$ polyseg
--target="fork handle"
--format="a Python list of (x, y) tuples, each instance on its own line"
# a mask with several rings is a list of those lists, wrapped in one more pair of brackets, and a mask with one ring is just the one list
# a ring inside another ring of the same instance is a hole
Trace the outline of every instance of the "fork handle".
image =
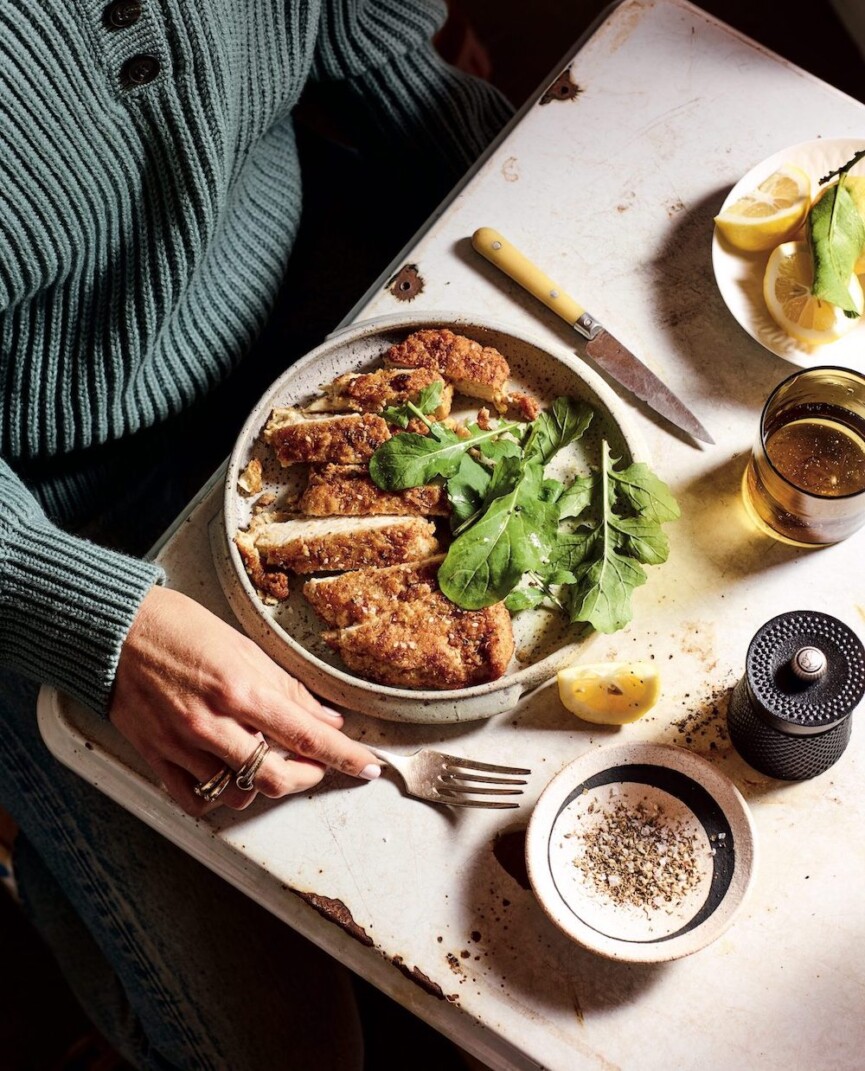
[(406, 756), (400, 756), (373, 745), (365, 744), (364, 746), (385, 764), (391, 766), (395, 769), (400, 770), (401, 764), (400, 760), (408, 757)]

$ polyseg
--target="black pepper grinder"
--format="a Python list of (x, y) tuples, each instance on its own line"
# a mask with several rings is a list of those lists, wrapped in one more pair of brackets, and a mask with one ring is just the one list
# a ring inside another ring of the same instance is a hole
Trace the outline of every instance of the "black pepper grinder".
[(762, 773), (784, 780), (806, 780), (824, 772), (838, 760), (849, 742), (853, 712), (865, 694), (865, 647), (849, 626), (826, 614), (810, 611), (797, 611), (779, 615), (763, 625), (749, 644), (745, 673), (732, 692), (727, 717), (731, 741), (744, 759)]

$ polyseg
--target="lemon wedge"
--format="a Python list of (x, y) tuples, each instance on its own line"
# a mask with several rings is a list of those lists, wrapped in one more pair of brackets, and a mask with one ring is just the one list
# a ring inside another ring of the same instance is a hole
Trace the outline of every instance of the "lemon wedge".
[[(770, 256), (764, 275), (763, 294), (768, 309), (773, 318), (788, 335), (809, 346), (818, 346), (835, 341), (857, 326), (860, 319), (846, 316), (839, 307), (811, 295), (813, 272), (811, 253), (805, 242), (786, 242), (777, 247)], [(857, 275), (852, 274), (848, 288), (851, 298), (861, 317), (865, 303), (865, 296)]]
[(785, 163), (751, 193), (739, 199), (715, 217), (715, 223), (723, 237), (737, 249), (751, 252), (767, 250), (792, 237), (804, 222), (811, 205), (811, 180), (807, 173), (795, 165)]
[(586, 721), (598, 724), (621, 725), (636, 721), (655, 705), (660, 693), (660, 674), (651, 662), (611, 663), (575, 665), (558, 672), (557, 679), (560, 699), (566, 709)]

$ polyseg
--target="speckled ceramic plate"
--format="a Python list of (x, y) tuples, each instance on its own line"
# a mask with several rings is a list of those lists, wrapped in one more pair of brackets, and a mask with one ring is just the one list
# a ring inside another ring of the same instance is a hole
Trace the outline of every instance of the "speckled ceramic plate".
[(563, 769), (544, 790), (530, 819), (526, 847), (528, 873), (537, 898), (548, 917), (578, 944), (609, 958), (637, 962), (656, 962), (682, 958), (710, 944), (726, 929), (741, 906), (752, 879), (755, 854), (754, 828), (746, 803), (732, 782), (704, 759), (681, 747), (640, 743), (596, 748)]
[[(792, 363), (805, 367), (827, 363), (859, 371), (865, 370), (865, 318), (847, 335), (832, 343), (814, 348), (805, 346), (782, 331), (768, 312), (762, 294), (763, 277), (770, 252), (754, 253), (741, 252), (729, 245), (715, 228), (712, 251), (714, 274), (721, 294), (731, 313), (748, 334), (770, 351)], [(796, 165), (810, 175), (815, 195), (821, 178), (844, 164), (865, 147), (865, 139), (827, 138), (801, 143), (781, 150), (755, 166), (735, 184), (722, 205), (722, 210), (756, 188), (785, 162)], [(865, 159), (852, 170), (852, 174), (865, 175)]]
[[(419, 691), (375, 685), (350, 673), (319, 636), (324, 627), (295, 585), (290, 599), (273, 607), (264, 604), (251, 585), (232, 537), (249, 524), (257, 496), (246, 496), (238, 490), (238, 477), (253, 456), (261, 459), (265, 483), (261, 493), (272, 492), (282, 498), (293, 490), (292, 481), (304, 480), (303, 466), (281, 469), (259, 437), (273, 407), (308, 404), (337, 374), (379, 368), (385, 349), (421, 327), (446, 327), (497, 348), (506, 356), (511, 368), (510, 388), (532, 394), (545, 406), (561, 394), (582, 398), (593, 406), (596, 414), (586, 436), (559, 454), (547, 472), (561, 477), (585, 471), (598, 461), (601, 437), (608, 439), (614, 454), (627, 460), (648, 460), (641, 437), (629, 426), (626, 408), (603, 381), (565, 348), (544, 347), (519, 330), (471, 316), (451, 312), (389, 317), (363, 323), (336, 335), (292, 366), (265, 394), (242, 429), (227, 470), (223, 517), (211, 529), (217, 569), (230, 605), (246, 631), (255, 638), (274, 659), (329, 701), (386, 719), (417, 722), (460, 721), (488, 717), (514, 707), (523, 692), (542, 683), (578, 654), (592, 634), (570, 627), (560, 614), (545, 610), (524, 611), (514, 616), (516, 655), (504, 677), (486, 684), (450, 691)], [(456, 398), (454, 416), (476, 415), (479, 403)]]

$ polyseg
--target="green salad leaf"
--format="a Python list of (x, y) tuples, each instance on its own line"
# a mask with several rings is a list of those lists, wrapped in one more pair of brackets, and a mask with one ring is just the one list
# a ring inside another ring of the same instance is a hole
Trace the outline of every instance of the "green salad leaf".
[(453, 540), (438, 573), (439, 589), (456, 605), (473, 611), (502, 601), (512, 613), (550, 603), (567, 614), (572, 622), (604, 632), (616, 631), (631, 619), (631, 593), (647, 579), (643, 566), (664, 563), (670, 549), (661, 525), (679, 516), (679, 508), (668, 487), (642, 462), (619, 468), (604, 439), (598, 468), (567, 483), (545, 475), (545, 468), (558, 451), (582, 437), (594, 415), (587, 403), (561, 396), (529, 426), (504, 421), (491, 428), (472, 425), (462, 437), (443, 424), (430, 421), (422, 410), (436, 399), (434, 395), (405, 406), (410, 418), (419, 416), (429, 428), (426, 436), (408, 432), (394, 436), (374, 452), (369, 471), (376, 484), (386, 490), (400, 490), (444, 478), (452, 511)]
[(415, 401), (410, 401), (398, 406), (390, 406), (383, 409), (380, 415), (390, 423), (405, 429), (413, 418), (424, 418), (427, 414), (434, 413), (441, 403), (441, 397), (443, 386), (443, 380), (437, 380), (419, 391)]
[(669, 547), (660, 523), (678, 518), (680, 509), (665, 484), (643, 463), (635, 463), (622, 470), (616, 468), (607, 442), (603, 441), (600, 468), (593, 474), (589, 517), (577, 516), (581, 526), (560, 536), (552, 560), (559, 572), (569, 571), (574, 579), (565, 585), (563, 596), (572, 622), (589, 622), (598, 632), (616, 632), (631, 620), (631, 592), (647, 580), (643, 565), (659, 564), (667, 560)]
[(409, 432), (395, 435), (380, 446), (373, 454), (369, 466), (370, 477), (381, 489), (390, 491), (401, 490), (430, 483), (438, 477), (450, 478), (458, 471), (463, 457), (472, 449), (509, 431), (521, 428), (520, 423), (502, 424), (485, 432), (478, 428), (469, 437), (461, 437), (442, 423), (425, 421), (429, 429), (427, 436)]

